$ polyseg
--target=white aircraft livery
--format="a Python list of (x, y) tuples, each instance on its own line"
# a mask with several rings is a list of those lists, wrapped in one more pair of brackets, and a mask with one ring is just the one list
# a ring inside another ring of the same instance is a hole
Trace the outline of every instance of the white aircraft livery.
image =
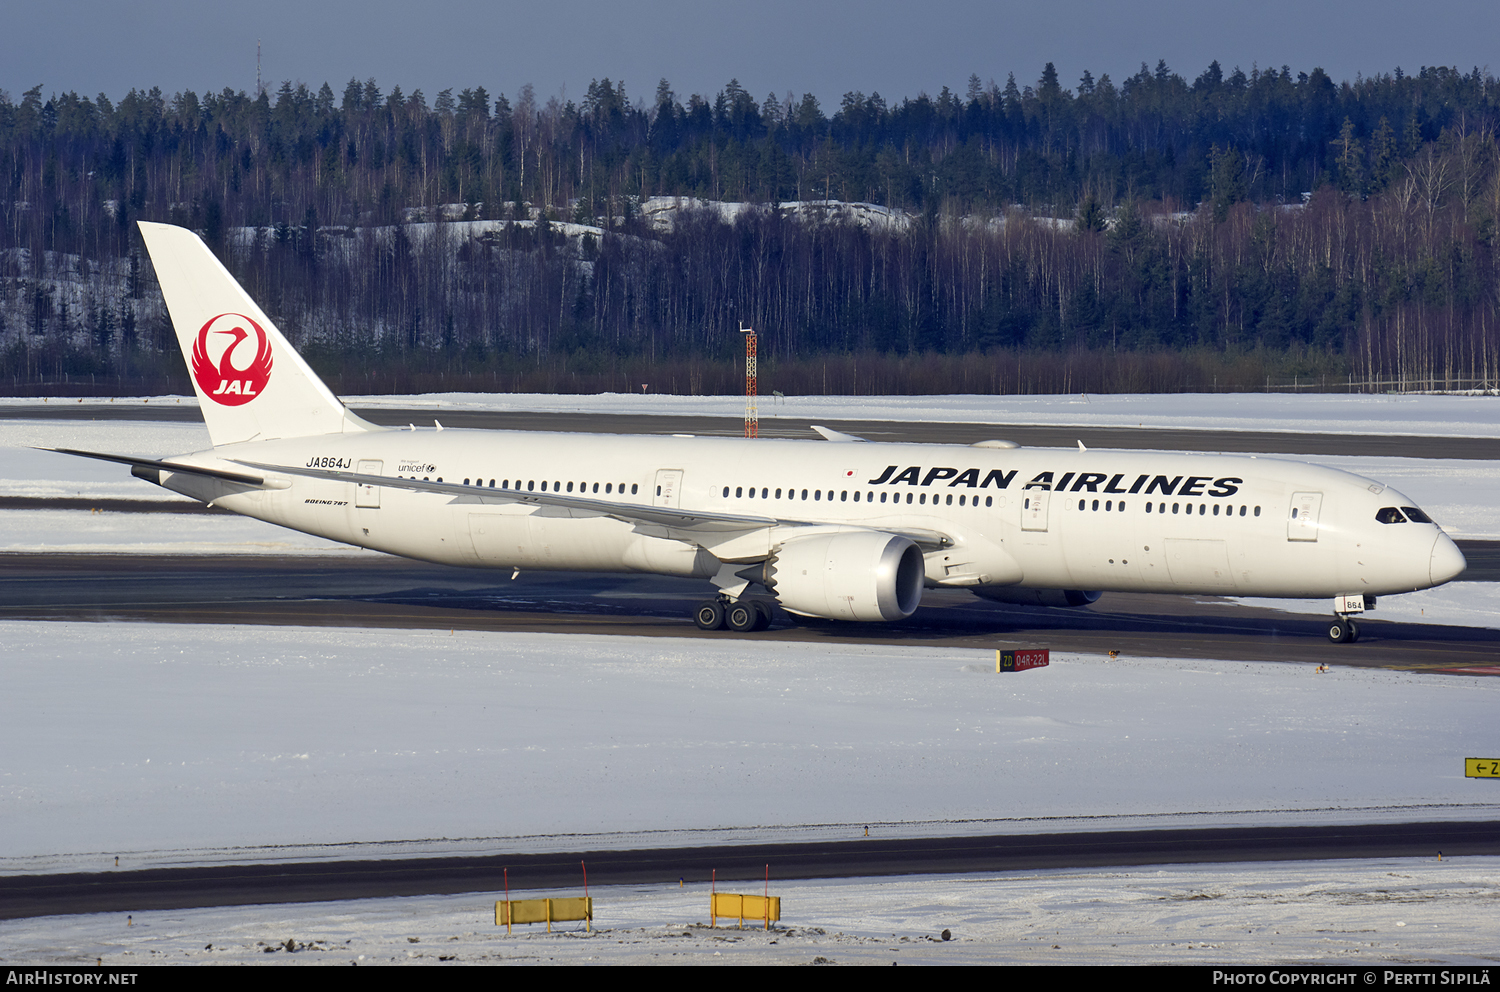
[(432, 562), (474, 567), (642, 572), (706, 579), (717, 590), (694, 611), (699, 627), (752, 631), (770, 623), (772, 602), (797, 615), (860, 621), (897, 621), (915, 612), (925, 588), (962, 587), (993, 601), (1084, 606), (1108, 590), (1333, 599), (1329, 638), (1339, 643), (1359, 636), (1352, 616), (1374, 605), (1375, 597), (1433, 587), (1460, 575), (1467, 563), (1454, 542), (1409, 499), (1377, 482), (1340, 471), (1272, 458), (1071, 449), (1027, 449), (1002, 440), (960, 445), (873, 443), (818, 427), (823, 440), (666, 437), (378, 427), (346, 410), (196, 235), (178, 227), (142, 222), (142, 231), (202, 408), (213, 449), (161, 460), (67, 450), (130, 465), (136, 477), (247, 516), (353, 545)]

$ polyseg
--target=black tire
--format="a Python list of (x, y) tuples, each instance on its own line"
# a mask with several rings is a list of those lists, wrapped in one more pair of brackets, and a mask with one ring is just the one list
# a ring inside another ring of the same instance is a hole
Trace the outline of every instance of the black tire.
[(760, 615), (760, 617), (753, 630), (762, 631), (770, 627), (774, 617), (771, 605), (758, 599), (755, 604)]
[(1341, 618), (1335, 618), (1328, 627), (1328, 638), (1333, 643), (1347, 643), (1351, 638), (1349, 622)]
[(1349, 628), (1349, 636), (1348, 640), (1350, 643), (1357, 642), (1360, 638), (1360, 629), (1358, 624), (1352, 620), (1347, 621)]
[(694, 620), (699, 629), (709, 631), (721, 629), (725, 624), (725, 610), (723, 604), (717, 600), (709, 600), (699, 604), (695, 611)]
[(753, 602), (740, 601), (730, 604), (724, 611), (725, 622), (731, 630), (742, 633), (747, 633), (756, 630), (761, 618), (760, 611)]

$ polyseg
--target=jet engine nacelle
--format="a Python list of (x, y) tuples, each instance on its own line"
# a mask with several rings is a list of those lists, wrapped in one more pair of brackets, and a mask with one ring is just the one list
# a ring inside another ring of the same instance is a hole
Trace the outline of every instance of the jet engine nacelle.
[(980, 587), (971, 589), (974, 594), (983, 598), (998, 602), (1032, 606), (1063, 607), (1078, 607), (1087, 606), (1099, 600), (1101, 593), (1096, 591), (1039, 589), (1008, 587)]
[(900, 620), (911, 615), (920, 604), (925, 568), (922, 552), (911, 539), (884, 533), (860, 531), (807, 537), (786, 542), (766, 564), (759, 580), (772, 591), (783, 608), (794, 613), (831, 619), (879, 621)]

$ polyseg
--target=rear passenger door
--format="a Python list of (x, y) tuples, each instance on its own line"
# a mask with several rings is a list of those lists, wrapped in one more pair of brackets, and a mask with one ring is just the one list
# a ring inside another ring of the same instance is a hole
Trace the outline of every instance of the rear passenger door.
[[(356, 488), (356, 508), (379, 508), (381, 489), (377, 486), (358, 484)], [(357, 463), (356, 474), (378, 476), (383, 474), (383, 462), (379, 460), (362, 460)]]

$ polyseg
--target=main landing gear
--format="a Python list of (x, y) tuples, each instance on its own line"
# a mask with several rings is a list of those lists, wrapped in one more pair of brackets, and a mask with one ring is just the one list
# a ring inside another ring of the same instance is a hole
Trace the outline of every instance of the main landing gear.
[(696, 625), (703, 630), (717, 630), (726, 627), (740, 633), (760, 631), (769, 627), (772, 621), (772, 613), (769, 605), (759, 600), (745, 600), (729, 601), (725, 597), (701, 602), (695, 610), (694, 618)]

